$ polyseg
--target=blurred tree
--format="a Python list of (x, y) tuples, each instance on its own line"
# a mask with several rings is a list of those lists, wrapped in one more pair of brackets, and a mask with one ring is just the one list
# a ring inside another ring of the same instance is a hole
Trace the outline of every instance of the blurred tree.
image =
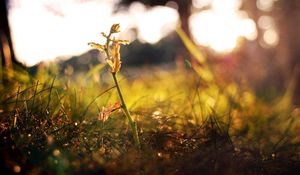
[(9, 70), (12, 69), (13, 69), (13, 65), (17, 65), (21, 66), (22, 64), (17, 61), (15, 57), (12, 42), (11, 37), (9, 24), (8, 19), (8, 0), (0, 0), (0, 53), (1, 51), (0, 59), (1, 63), (0, 70), (0, 83), (3, 82), (1, 81), (7, 77), (3, 77), (3, 73), (2, 68), (4, 67)]
[(300, 0), (278, 0), (275, 4), (273, 15), (276, 20), (278, 28), (280, 41), (279, 42), (278, 49), (276, 49), (277, 53), (277, 59), (281, 66), (281, 68), (288, 78), (290, 80), (290, 76), (294, 76), (295, 80), (294, 95), (293, 102), (299, 104), (300, 102), (300, 44)]
[(300, 53), (300, 1), (298, 0), (290, 0), (288, 1), (284, 0), (280, 0), (275, 4), (274, 17), (276, 20), (278, 28), (280, 41), (278, 46), (280, 50), (278, 50), (282, 61), (284, 60), (288, 62), (286, 63), (285, 63), (287, 67), (286, 71), (290, 73), (298, 66), (299, 66), (300, 60), (299, 61)]
[[(148, 6), (152, 6), (163, 5), (163, 6), (171, 2), (174, 6), (175, 9), (177, 9), (180, 18), (181, 26), (185, 33), (190, 37), (191, 35), (190, 33), (188, 20), (191, 14), (191, 10), (192, 0), (145, 0), (121, 0), (119, 6), (129, 6), (131, 3), (136, 2), (140, 2)], [(177, 62), (178, 66), (183, 66), (184, 64), (184, 59), (189, 58), (191, 58), (192, 62), (194, 60), (192, 55), (186, 50), (184, 46), (178, 48), (175, 55), (176, 59), (176, 64)]]
[[(264, 40), (265, 29), (260, 29), (258, 26), (258, 35), (256, 51), (255, 57), (261, 57), (260, 62), (265, 61), (264, 66), (265, 70), (269, 70), (268, 74), (268, 78), (263, 83), (264, 89), (274, 86), (280, 91), (284, 91), (293, 78), (293, 89), (292, 89), (294, 96), (292, 101), (296, 104), (300, 104), (300, 35), (300, 0), (280, 0), (272, 1), (273, 5), (269, 8), (265, 10), (258, 7), (258, 4), (263, 0), (257, 0), (255, 1), (243, 1), (243, 9), (247, 11), (250, 17), (258, 23), (260, 16), (270, 16), (275, 22), (275, 28), (278, 33), (279, 43), (274, 47), (266, 48), (261, 45)], [(253, 53), (249, 53), (251, 59), (254, 59)]]
[[(189, 28), (188, 19), (191, 14), (190, 8), (192, 3), (192, 0), (172, 0), (172, 2), (176, 3), (178, 7), (178, 10), (177, 8), (180, 18), (182, 27), (185, 32), (189, 35), (190, 35)], [(171, 0), (121, 0), (120, 5), (129, 5), (134, 2), (140, 2), (146, 5), (152, 6), (161, 5), (166, 5)]]

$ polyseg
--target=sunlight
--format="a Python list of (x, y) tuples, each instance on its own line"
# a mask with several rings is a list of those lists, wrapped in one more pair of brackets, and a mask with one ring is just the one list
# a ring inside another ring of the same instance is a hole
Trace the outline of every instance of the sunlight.
[(256, 2), (257, 8), (263, 11), (271, 11), (273, 7), (274, 1), (276, 0), (257, 0)]
[(147, 9), (142, 3), (138, 2), (134, 2), (129, 8), (128, 12), (116, 14), (116, 18), (117, 17), (123, 20), (121, 20), (125, 25), (125, 34), (128, 30), (136, 28), (137, 30), (137, 37), (141, 42), (145, 42), (153, 44), (157, 42), (161, 39), (166, 36), (170, 33), (175, 30), (179, 19), (179, 16), (176, 10), (172, 8), (162, 6), (158, 6)]
[(215, 51), (221, 53), (226, 53), (230, 52), (236, 48), (240, 37), (243, 37), (249, 40), (255, 40), (257, 35), (256, 26), (254, 21), (248, 18), (246, 12), (239, 11), (241, 4), (241, 0), (226, 0), (226, 4), (221, 0), (213, 0), (211, 5), (211, 9), (195, 13), (190, 17), (189, 21), (191, 25), (191, 32), (193, 37), (197, 44), (212, 48)]
[(259, 16), (258, 23), (258, 27), (259, 27), (264, 30), (271, 29), (269, 28), (273, 28), (275, 27), (275, 23), (274, 19), (270, 16), (266, 16), (264, 15), (260, 17)]
[(263, 36), (261, 41), (260, 39), (260, 45), (265, 48), (271, 48), (277, 46), (279, 42), (279, 38), (277, 28), (274, 20), (271, 16), (267, 16), (263, 15), (258, 20), (258, 26), (263, 32)]
[(266, 30), (263, 35), (263, 39), (266, 44), (267, 44), (271, 47), (273, 47), (277, 45), (279, 40), (279, 37), (277, 33), (274, 29), (268, 29), (270, 30)]
[[(109, 20), (110, 15), (112, 12), (112, 6), (111, 1), (106, 2), (102, 1), (89, 1), (86, 3), (74, 3), (71, 1), (67, 1), (63, 4), (58, 1), (43, 1), (35, 0), (28, 3), (28, 1), (18, 1), (18, 6), (13, 6), (9, 13), (9, 18), (14, 46), (17, 58), (23, 63), (27, 65), (33, 65), (41, 61), (45, 61), (53, 59), (60, 56), (67, 56), (80, 54), (88, 50), (89, 48), (86, 43), (99, 35), (99, 31), (104, 30), (110, 25)], [(77, 12), (80, 8), (80, 13)]]
[(202, 8), (209, 5), (210, 4), (212, 0), (192, 0), (192, 3), (195, 8)]
[[(147, 9), (142, 3), (134, 3), (130, 6), (128, 11), (122, 11), (114, 14), (113, 9), (118, 0), (91, 0), (82, 2), (77, 0), (62, 1), (58, 0), (34, 0), (30, 1), (20, 0), (11, 0), (10, 4), (9, 19), (15, 52), (18, 59), (27, 66), (31, 66), (40, 62), (52, 60), (58, 57), (63, 58), (81, 54), (89, 50), (91, 48), (86, 44), (90, 41), (100, 37), (99, 31), (104, 31), (114, 23), (122, 23), (124, 34), (120, 37), (128, 38), (132, 41), (138, 39), (143, 42), (155, 43), (168, 34), (175, 30), (179, 17), (176, 10), (168, 7), (160, 6)], [(134, 34), (132, 29), (136, 29), (138, 34)]]

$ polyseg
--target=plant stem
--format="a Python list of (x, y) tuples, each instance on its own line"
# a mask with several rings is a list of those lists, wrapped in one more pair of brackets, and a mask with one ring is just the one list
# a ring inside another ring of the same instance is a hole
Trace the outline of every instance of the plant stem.
[(123, 111), (127, 118), (133, 133), (133, 135), (134, 141), (136, 146), (140, 149), (140, 142), (138, 133), (137, 128), (136, 122), (134, 122), (127, 107), (125, 102), (120, 88), (117, 80), (116, 73), (112, 72), (112, 77), (113, 75), (114, 82), (116, 86), (120, 100), (121, 100), (122, 106), (121, 106)]

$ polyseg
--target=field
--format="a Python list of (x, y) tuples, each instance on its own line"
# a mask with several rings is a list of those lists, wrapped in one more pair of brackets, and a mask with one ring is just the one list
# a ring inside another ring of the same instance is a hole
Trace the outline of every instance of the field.
[(261, 98), (245, 82), (225, 81), (209, 67), (202, 55), (195, 48), (190, 41), (181, 34), (182, 39), (190, 52), (196, 59), (199, 64), (190, 64), (187, 60), (185, 65), (171, 65), (171, 69), (160, 66), (135, 68), (123, 67), (118, 75), (119, 85), (133, 120), (136, 124), (140, 145), (135, 144), (134, 131), (124, 113), (124, 105), (120, 102), (116, 87), (110, 74), (108, 66), (101, 65), (91, 68), (89, 72), (73, 73), (72, 68), (66, 69), (62, 75), (60, 68), (54, 65), (40, 66), (34, 75), (22, 70), (16, 70), (5, 83), (0, 86), (0, 98), (1, 172), (8, 174), (55, 174), (59, 175), (68, 174), (194, 174), (255, 175), (268, 174), (285, 175), (300, 174), (299, 126), (300, 108), (291, 105), (291, 95), (290, 88), (276, 99), (268, 100)]

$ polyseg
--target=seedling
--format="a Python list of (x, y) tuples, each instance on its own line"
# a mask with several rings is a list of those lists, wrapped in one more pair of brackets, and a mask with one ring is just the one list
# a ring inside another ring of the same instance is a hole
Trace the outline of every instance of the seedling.
[(120, 25), (118, 24), (113, 24), (108, 35), (103, 32), (101, 33), (104, 38), (106, 38), (106, 43), (103, 45), (94, 42), (90, 42), (89, 45), (94, 48), (99, 50), (101, 52), (105, 52), (107, 58), (105, 59), (107, 63), (110, 67), (111, 74), (113, 78), (115, 85), (117, 89), (117, 92), (121, 102), (121, 106), (122, 110), (126, 117), (132, 130), (133, 134), (134, 142), (136, 146), (136, 147), (140, 148), (140, 142), (136, 123), (132, 118), (125, 101), (117, 79), (117, 74), (120, 70), (121, 66), (121, 61), (120, 46), (129, 44), (129, 40), (121, 40), (113, 38), (112, 39), (112, 35), (120, 32)]

